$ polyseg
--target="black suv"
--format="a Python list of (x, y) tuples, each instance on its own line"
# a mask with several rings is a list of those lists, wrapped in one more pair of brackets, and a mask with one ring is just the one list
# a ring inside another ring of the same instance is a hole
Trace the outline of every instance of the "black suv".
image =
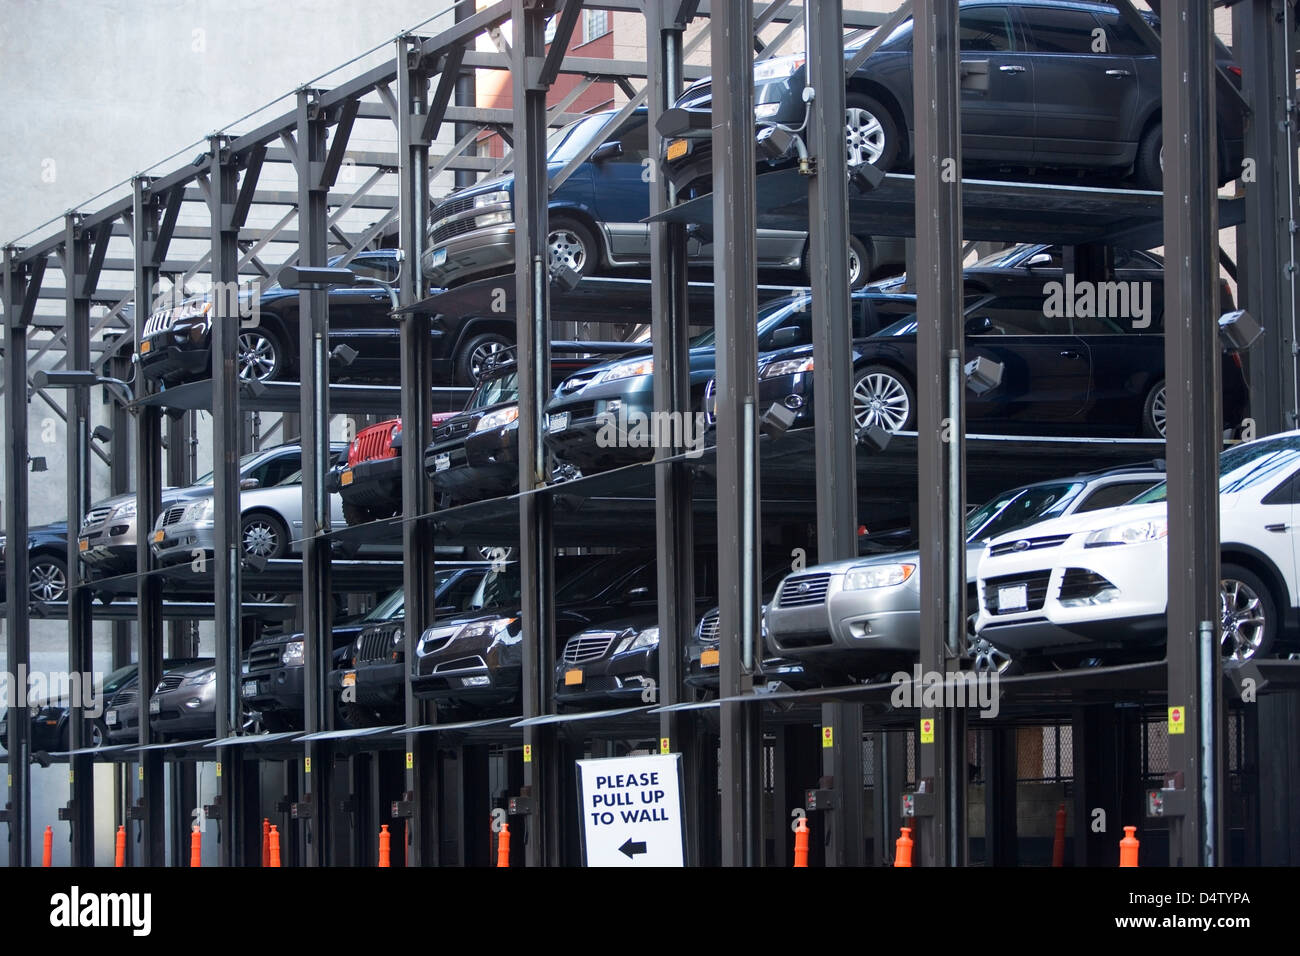
[[(962, 69), (987, 78), (986, 87), (969, 86), (961, 91), (962, 160), (970, 168), (1051, 168), (1121, 175), (1131, 171), (1139, 188), (1162, 188), (1161, 61), (1111, 4), (1049, 0), (964, 0), (959, 7), (959, 52)], [(846, 143), (850, 165), (868, 163), (889, 171), (909, 166), (914, 148), (913, 83), (913, 24), (910, 18), (902, 22), (846, 81)], [(767, 59), (754, 67), (756, 124), (801, 127), (808, 108), (802, 99), (807, 73), (802, 55)], [(707, 137), (668, 141), (665, 147), (668, 174), (686, 199), (711, 189), (711, 142)], [(1243, 156), (1243, 116), (1227, 99), (1220, 96), (1217, 117), (1220, 184), (1235, 178)], [(712, 81), (704, 78), (687, 89), (675, 105), (687, 109), (708, 109), (712, 96)], [(1216, 64), (1239, 84), (1241, 71), (1223, 44), (1216, 42)], [(1142, 13), (1148, 24), (1158, 28), (1158, 18)], [(845, 51), (847, 60), (857, 54), (857, 47)]]

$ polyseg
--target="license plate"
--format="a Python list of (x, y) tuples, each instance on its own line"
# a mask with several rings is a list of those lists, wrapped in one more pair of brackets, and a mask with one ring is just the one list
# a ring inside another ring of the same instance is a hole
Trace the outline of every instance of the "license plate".
[(666, 158), (670, 161), (675, 160), (687, 154), (689, 147), (688, 141), (684, 139), (678, 139), (671, 142), (668, 146), (666, 153)]
[(450, 455), (446, 453), (435, 455), (434, 463), (436, 472), (441, 472), (449, 469), (450, 465)]
[(151, 350), (151, 342), (146, 340), (140, 344), (139, 352), (141, 355), (148, 354)]
[(720, 657), (720, 653), (718, 649), (706, 649), (701, 651), (700, 660), (701, 667), (713, 667), (719, 665)]
[(106, 724), (112, 726), (116, 726), (118, 722), (118, 715), (116, 709), (111, 709), (106, 712), (105, 717)]
[(161, 543), (164, 539), (165, 535), (163, 530), (155, 530), (151, 536), (151, 541), (154, 543)]
[(998, 609), (1003, 611), (1010, 610), (1023, 610), (1027, 608), (1027, 585), (1015, 585), (1014, 586), (1000, 587), (998, 591)]
[(89, 547), (89, 539), (78, 539), (78, 548), (80, 552), (88, 551)]
[(583, 682), (583, 669), (570, 669), (565, 672), (565, 686), (581, 685)]
[(244, 681), (242, 687), (242, 692), (245, 697), (257, 696), (258, 691), (258, 681)]
[(547, 426), (547, 430), (552, 433), (561, 432), (568, 428), (570, 420), (570, 412), (560, 412), (548, 415)]
[(159, 714), (161, 710), (161, 701), (157, 699), (151, 699), (149, 703), (149, 714), (154, 715)]
[(442, 248), (434, 251), (431, 261), (432, 266), (439, 266), (445, 264), (447, 256), (447, 248)]
[(342, 677), (342, 687), (354, 687), (356, 683), (356, 671), (346, 671)]
[(352, 469), (347, 469), (342, 472), (340, 478), (340, 483), (343, 487), (352, 484), (354, 478)]

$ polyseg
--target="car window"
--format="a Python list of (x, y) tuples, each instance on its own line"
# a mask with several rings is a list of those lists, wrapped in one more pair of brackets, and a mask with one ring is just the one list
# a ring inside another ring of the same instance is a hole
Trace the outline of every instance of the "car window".
[(480, 383), (471, 397), (466, 410), (470, 410), (482, 408), (499, 403), (517, 401), (518, 393), (517, 373), (512, 371), (500, 376), (489, 379)]
[(404, 609), (404, 592), (402, 588), (398, 588), (381, 601), (362, 618), (362, 622), (381, 622), (402, 614)]
[(1057, 317), (1045, 315), (1043, 298), (1029, 296), (1017, 297), (996, 297), (968, 311), (969, 318), (988, 318), (993, 324), (992, 331), (977, 333), (981, 335), (1055, 335), (1070, 334), (1070, 320), (1064, 316)]
[(967, 518), (967, 538), (977, 534), (980, 539), (986, 540), (1061, 514), (1084, 486), (1082, 482), (1066, 482), (1057, 484), (1033, 486), (1015, 491), (982, 507)]
[(1127, 503), (1157, 482), (1154, 478), (1140, 481), (1117, 482), (1100, 487), (1091, 492), (1075, 510), (1075, 513), (1081, 513), (1119, 506)]
[(299, 469), (301, 464), (299, 455), (291, 454), (285, 454), (272, 459), (250, 472), (249, 477), (256, 477), (262, 487), (269, 487), (279, 484)]
[(645, 117), (638, 117), (626, 123), (611, 140), (615, 139), (622, 144), (622, 154), (611, 158), (608, 162), (641, 164), (643, 160), (649, 157), (648, 134), (648, 125)]
[(1263, 504), (1293, 504), (1300, 503), (1300, 471), (1297, 471), (1287, 480), (1282, 483), (1261, 500)]
[[(556, 602), (561, 605), (589, 600), (604, 592), (614, 582), (629, 575), (630, 571), (649, 568), (651, 594), (653, 594), (654, 565), (640, 566), (645, 558), (628, 557), (624, 558), (600, 560), (590, 563), (567, 580), (557, 589)], [(628, 582), (624, 585), (625, 590), (639, 585)]]
[(468, 610), (472, 608), (472, 602), (483, 576), (482, 572), (470, 571), (460, 575), (447, 587), (438, 594), (438, 608), (453, 608), (457, 610)]
[[(1288, 435), (1283, 437), (1239, 445), (1225, 451), (1220, 455), (1219, 464), (1220, 474), (1219, 493), (1234, 493), (1267, 481), (1276, 479), (1281, 472), (1293, 469), (1300, 458), (1300, 435)], [(1133, 500), (1132, 504), (1162, 502), (1167, 501), (1167, 483), (1161, 482)]]
[(1135, 29), (1119, 15), (1097, 14), (1105, 30), (1107, 43), (1106, 52), (1121, 56), (1152, 56), (1156, 53), (1148, 48)]
[(958, 31), (961, 52), (1003, 52), (1015, 49), (1008, 12), (1004, 7), (980, 7), (961, 10)]
[(1082, 335), (1103, 335), (1124, 334), (1132, 325), (1128, 323), (1124, 323), (1108, 317), (1092, 316), (1075, 316), (1071, 321), (1072, 329), (1075, 334)]
[(1029, 47), (1032, 52), (1058, 54), (1089, 55), (1099, 51), (1094, 50), (1094, 32), (1100, 25), (1088, 11), (1060, 7), (1034, 6), (1021, 8), (1029, 29)]

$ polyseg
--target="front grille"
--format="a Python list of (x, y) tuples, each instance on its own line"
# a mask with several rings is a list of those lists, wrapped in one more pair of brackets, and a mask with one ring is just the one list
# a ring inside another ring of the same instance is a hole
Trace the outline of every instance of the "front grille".
[(186, 675), (165, 675), (161, 681), (157, 692), (164, 692), (177, 689), (186, 679)]
[(571, 638), (566, 644), (563, 651), (563, 661), (567, 664), (577, 664), (600, 659), (606, 655), (619, 633), (610, 631), (588, 632)]
[(82, 525), (83, 530), (92, 528), (107, 520), (113, 509), (112, 507), (100, 507), (91, 509), (85, 516)]
[[(984, 603), (989, 613), (995, 615), (1040, 610), (1045, 602), (1050, 574), (1050, 570), (1020, 574), (1013, 574), (987, 579), (984, 585)], [(1003, 610), (998, 609), (998, 593), (1000, 588), (1022, 584), (1026, 586), (1026, 607)]]
[(168, 509), (164, 514), (161, 524), (165, 526), (177, 523), (180, 521), (187, 507), (185, 504), (178, 504)]
[(993, 546), (990, 550), (990, 557), (1019, 551), (1020, 552), (1055, 547), (1061, 545), (1069, 538), (1069, 534), (1055, 535), (1036, 537), (1007, 542)]
[(112, 702), (115, 709), (119, 709), (132, 704), (137, 700), (137, 691), (133, 689), (126, 689), (119, 692), (114, 698)]
[(824, 602), (830, 581), (830, 574), (821, 573), (788, 577), (783, 583), (778, 600), (779, 607), (795, 607), (819, 604)]
[(565, 411), (569, 412), (571, 422), (593, 417), (595, 413), (596, 404), (593, 400), (588, 402), (580, 402), (567, 405), (557, 411)]
[(147, 338), (169, 330), (175, 322), (178, 314), (179, 309), (167, 309), (153, 314), (146, 320), (143, 330), (143, 336)]
[(393, 635), (402, 633), (402, 625), (391, 625), (380, 627), (368, 628), (362, 632), (360, 649), (357, 655), (357, 663), (366, 662), (385, 661), (391, 659), (391, 655), (394, 648)]
[(580, 390), (594, 379), (595, 375), (589, 375), (585, 376), (573, 376), (561, 383), (557, 391), (563, 395), (571, 394)]
[(393, 421), (387, 421), (363, 430), (357, 434), (356, 439), (349, 451), (348, 464), (353, 465), (366, 461), (396, 457), (396, 452), (391, 445), (392, 429), (398, 424)]
[(435, 245), (454, 237), (468, 233), (474, 230), (476, 221), (472, 216), (462, 219), (454, 220), (435, 229), (432, 235), (432, 240)]
[(486, 668), (486, 664), (482, 656), (474, 656), (457, 659), (435, 666), (434, 673), (450, 672), (464, 670)]
[(1059, 594), (1059, 599), (1063, 601), (1072, 599), (1089, 598), (1108, 588), (1115, 588), (1114, 584), (1100, 574), (1082, 568), (1067, 568), (1063, 576)]
[(271, 647), (257, 648), (250, 650), (248, 663), (250, 671), (263, 669), (277, 666), (280, 661), (283, 645), (276, 645)]
[(717, 608), (708, 612), (701, 621), (698, 630), (699, 641), (709, 643), (715, 643), (719, 642), (720, 622), (720, 613)]
[(467, 211), (473, 208), (475, 200), (474, 196), (464, 197), (456, 197), (452, 196), (438, 204), (432, 212), (431, 217), (435, 222), (452, 215)]

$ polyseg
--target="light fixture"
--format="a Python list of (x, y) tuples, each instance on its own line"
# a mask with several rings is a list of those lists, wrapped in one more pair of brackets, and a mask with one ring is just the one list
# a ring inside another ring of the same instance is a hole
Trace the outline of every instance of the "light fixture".
[(848, 174), (850, 183), (862, 193), (866, 193), (875, 189), (884, 181), (886, 174), (884, 170), (870, 163), (860, 163), (849, 167)]
[(28, 459), (31, 472), (44, 472), (48, 470), (45, 456), (29, 456)]
[(243, 558), (243, 566), (258, 573), (265, 571), (267, 560), (264, 556), (255, 554), (245, 554)]
[(1240, 309), (1222, 314), (1218, 321), (1219, 334), (1226, 348), (1233, 351), (1247, 351), (1263, 333), (1263, 328), (1247, 310)]
[(562, 263), (554, 263), (550, 270), (550, 283), (562, 292), (573, 292), (581, 282), (582, 276), (566, 264)]
[(103, 376), (91, 371), (67, 370), (42, 370), (32, 374), (31, 383), (36, 389), (55, 388), (86, 388), (96, 385), (103, 385), (124, 405), (132, 403), (135, 397), (129, 385), (120, 379)]
[(796, 142), (800, 138), (794, 133), (781, 125), (770, 125), (763, 128), (757, 135), (755, 144), (759, 158), (771, 161), (778, 161), (786, 159), (797, 149)]
[(869, 450), (882, 451), (886, 450), (892, 435), (886, 430), (877, 424), (868, 424), (857, 430), (855, 437), (858, 445), (867, 445)]
[(336, 362), (345, 367), (349, 366), (355, 361), (359, 354), (358, 351), (345, 343), (339, 343), (329, 353), (331, 360)]
[(977, 395), (981, 395), (999, 386), (1001, 382), (1004, 369), (1002, 363), (994, 361), (983, 356), (978, 356), (965, 364), (964, 371), (967, 386)]
[(798, 413), (780, 403), (773, 403), (763, 414), (760, 420), (760, 431), (775, 437), (783, 434), (793, 425)]
[(97, 425), (92, 432), (92, 438), (106, 444), (112, 441), (114, 433), (110, 427), (103, 425)]

